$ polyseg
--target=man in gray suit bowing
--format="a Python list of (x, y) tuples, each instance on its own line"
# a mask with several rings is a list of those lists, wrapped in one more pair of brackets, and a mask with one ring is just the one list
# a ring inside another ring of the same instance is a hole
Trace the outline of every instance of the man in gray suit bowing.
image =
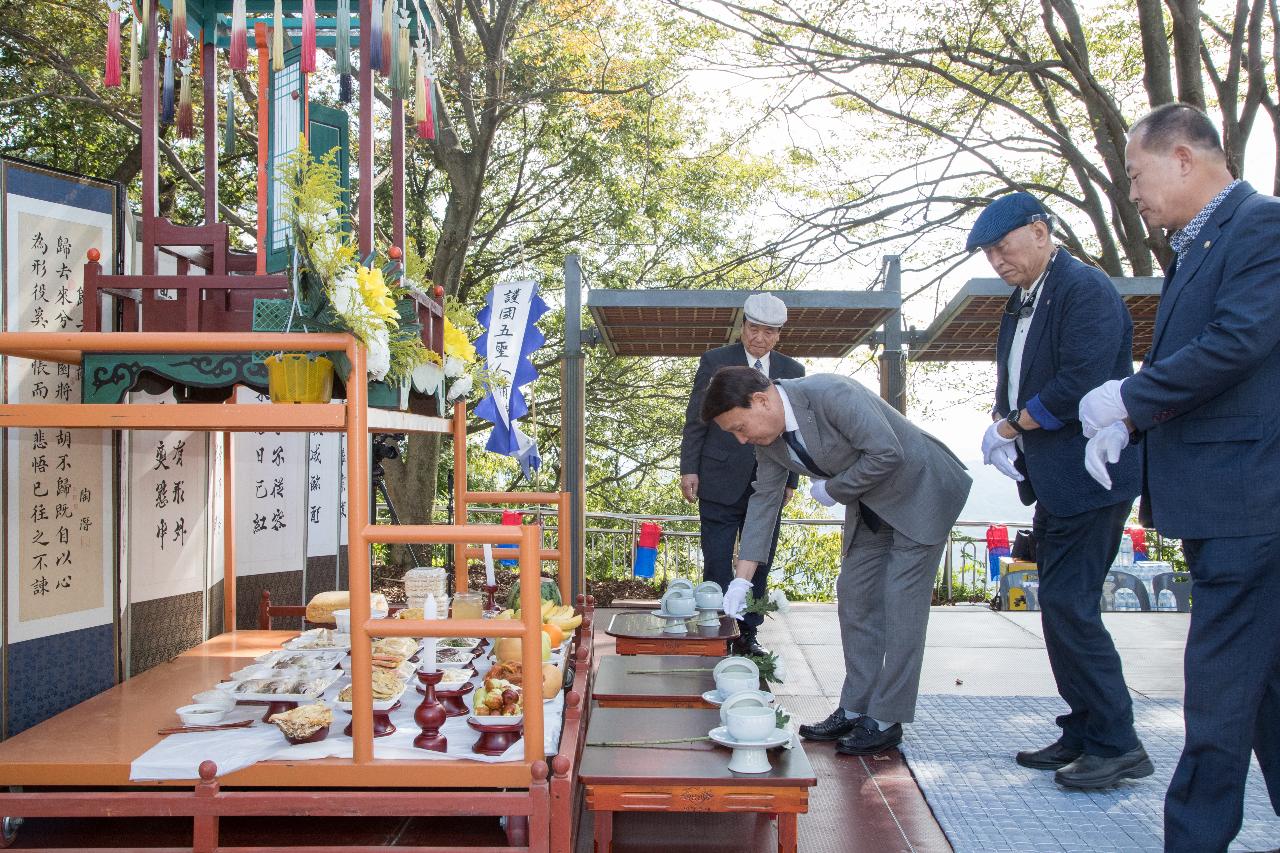
[(943, 445), (852, 378), (826, 374), (773, 382), (747, 367), (725, 367), (714, 375), (703, 401), (701, 417), (756, 448), (757, 472), (732, 583), (724, 596), (724, 611), (741, 619), (746, 594), (759, 563), (765, 562), (789, 473), (809, 475), (813, 497), (828, 505), (844, 504), (845, 517), (837, 592), (846, 675), (838, 707), (824, 722), (800, 727), (800, 734), (810, 740), (838, 740), (837, 751), (853, 755), (873, 754), (900, 743), (903, 723), (913, 721), (934, 579), (951, 529), (966, 500), (972, 482), (959, 460)]

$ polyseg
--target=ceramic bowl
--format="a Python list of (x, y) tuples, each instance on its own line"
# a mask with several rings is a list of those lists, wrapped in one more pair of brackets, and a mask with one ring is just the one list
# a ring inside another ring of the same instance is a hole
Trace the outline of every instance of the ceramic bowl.
[(744, 743), (753, 743), (763, 741), (773, 733), (776, 727), (776, 715), (774, 709), (755, 705), (743, 705), (728, 709), (726, 715), (727, 719), (726, 724), (730, 734), (734, 739)]
[(688, 591), (681, 589), (669, 589), (663, 596), (661, 600), (661, 610), (666, 613), (681, 616), (690, 616), (694, 613), (696, 606), (694, 598)]
[(220, 707), (229, 712), (236, 704), (235, 697), (223, 690), (213, 689), (200, 692), (192, 696), (193, 703), (200, 705), (212, 705)]
[(716, 677), (715, 681), (717, 688), (726, 699), (740, 692), (759, 690), (759, 679), (757, 675), (735, 671), (722, 674)]
[(351, 616), (350, 609), (337, 609), (333, 611), (333, 615), (337, 632), (346, 634), (350, 634)]
[(184, 726), (198, 726), (218, 723), (228, 712), (224, 705), (204, 704), (192, 704), (176, 709), (176, 713)]

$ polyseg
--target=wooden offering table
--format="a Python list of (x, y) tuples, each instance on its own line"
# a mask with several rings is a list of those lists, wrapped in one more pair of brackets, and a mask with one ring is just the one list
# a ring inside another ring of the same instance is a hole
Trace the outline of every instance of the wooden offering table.
[[(675, 742), (682, 738), (700, 738), (721, 723), (716, 710), (597, 708), (589, 723), (579, 778), (584, 790), (586, 807), (595, 813), (595, 853), (611, 853), (613, 813), (619, 811), (683, 812), (747, 812), (777, 815), (779, 853), (794, 853), (797, 849), (797, 814), (808, 811), (808, 790), (817, 780), (801, 746), (768, 751), (772, 768), (768, 773), (742, 774), (728, 770), (731, 751), (707, 741)], [(630, 746), (604, 746), (623, 742)]]
[(606, 629), (606, 634), (615, 638), (617, 655), (682, 655), (723, 656), (727, 654), (729, 643), (739, 636), (737, 620), (721, 614), (716, 625), (699, 625), (695, 616), (686, 621), (687, 633), (671, 633), (664, 630), (668, 620), (643, 612), (625, 612), (615, 614)]
[(593, 697), (601, 708), (692, 708), (705, 709), (714, 707), (702, 698), (703, 693), (714, 689), (715, 685), (711, 670), (722, 658), (716, 657), (681, 655), (659, 655), (627, 656), (610, 655), (601, 658), (593, 689)]

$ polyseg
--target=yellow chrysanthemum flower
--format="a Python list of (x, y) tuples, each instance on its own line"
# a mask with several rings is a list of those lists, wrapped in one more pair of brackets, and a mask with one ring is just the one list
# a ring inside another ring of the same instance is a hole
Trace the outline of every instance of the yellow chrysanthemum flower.
[(446, 316), (444, 320), (444, 349), (445, 355), (455, 357), (466, 363), (473, 363), (477, 356), (475, 348), (468, 339), (465, 333), (455, 327)]
[(377, 316), (385, 320), (390, 327), (398, 327), (399, 314), (395, 303), (385, 282), (380, 268), (367, 268), (361, 265), (356, 272), (357, 282), (366, 306)]

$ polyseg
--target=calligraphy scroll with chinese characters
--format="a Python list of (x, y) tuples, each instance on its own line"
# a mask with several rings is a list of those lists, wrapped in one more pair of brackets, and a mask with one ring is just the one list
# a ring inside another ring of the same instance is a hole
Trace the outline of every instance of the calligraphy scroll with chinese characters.
[[(9, 528), (8, 571), (10, 641), (28, 639), (112, 621), (114, 528), (109, 519), (111, 444), (108, 431), (53, 428), (9, 430), (7, 447)], [(12, 181), (6, 194), (5, 293), (8, 331), (73, 332), (81, 329), (83, 264), (88, 248), (100, 248), (105, 259), (114, 255), (114, 215), (14, 193)], [(79, 403), (81, 366), (8, 358), (6, 368), (6, 395), (10, 403)]]

